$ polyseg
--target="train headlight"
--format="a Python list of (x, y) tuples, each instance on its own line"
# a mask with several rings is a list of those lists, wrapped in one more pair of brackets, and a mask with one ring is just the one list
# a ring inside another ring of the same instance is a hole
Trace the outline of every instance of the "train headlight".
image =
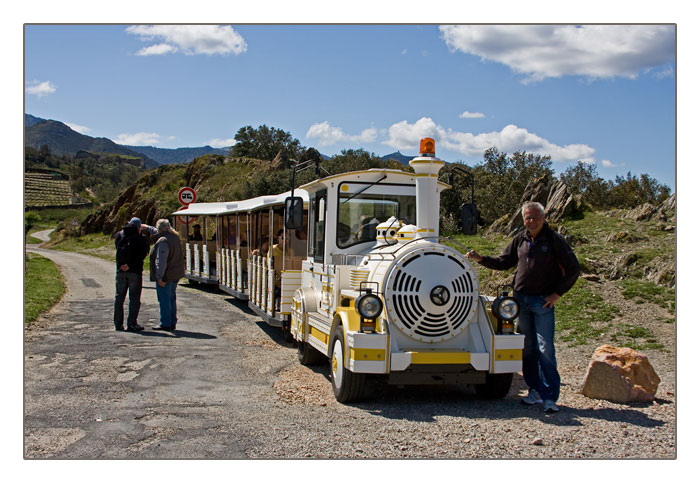
[(356, 298), (355, 304), (355, 308), (362, 317), (366, 319), (376, 319), (381, 313), (383, 309), (383, 303), (380, 297), (370, 292), (368, 292)]
[(497, 318), (506, 321), (511, 321), (519, 315), (519, 304), (515, 298), (508, 296), (501, 295), (494, 300), (492, 304), (492, 312)]

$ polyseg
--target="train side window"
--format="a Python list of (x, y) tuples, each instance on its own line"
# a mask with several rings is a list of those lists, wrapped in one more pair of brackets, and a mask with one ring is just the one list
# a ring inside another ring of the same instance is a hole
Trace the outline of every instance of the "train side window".
[(312, 212), (311, 215), (312, 225), (310, 245), (310, 256), (312, 256), (315, 262), (324, 263), (324, 252), (326, 213), (326, 207), (327, 191), (323, 190), (313, 194), (310, 203)]

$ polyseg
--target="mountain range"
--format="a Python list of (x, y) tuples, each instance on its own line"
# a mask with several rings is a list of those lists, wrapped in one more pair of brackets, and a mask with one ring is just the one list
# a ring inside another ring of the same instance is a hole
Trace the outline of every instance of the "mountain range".
[[(173, 149), (148, 146), (140, 146), (120, 145), (106, 138), (96, 138), (78, 133), (62, 122), (54, 120), (47, 120), (25, 113), (24, 117), (25, 131), (25, 145), (38, 149), (47, 144), (53, 154), (74, 156), (79, 151), (84, 151), (96, 153), (112, 153), (141, 158), (146, 168), (154, 168), (160, 165), (186, 163), (206, 154), (214, 154), (227, 155), (230, 148), (214, 148), (210, 146), (177, 148)], [(382, 160), (394, 159), (404, 164), (408, 164), (412, 157), (403, 155), (398, 151), (381, 157)], [(325, 160), (330, 156), (322, 155)]]

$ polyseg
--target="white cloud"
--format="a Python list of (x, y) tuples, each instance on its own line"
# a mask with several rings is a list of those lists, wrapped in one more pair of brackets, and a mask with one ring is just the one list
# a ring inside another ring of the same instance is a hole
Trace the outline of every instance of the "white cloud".
[(394, 124), (388, 129), (389, 139), (382, 143), (400, 150), (415, 150), (418, 146), (418, 140), (425, 137), (430, 137), (436, 140), (438, 146), (446, 139), (447, 133), (444, 129), (436, 125), (431, 118), (420, 118), (415, 124), (410, 124), (405, 120)]
[(477, 134), (447, 130), (436, 124), (432, 119), (424, 117), (411, 124), (404, 120), (391, 126), (389, 130), (389, 139), (383, 143), (398, 149), (410, 150), (416, 148), (417, 140), (424, 137), (431, 137), (435, 139), (438, 146), (442, 146), (446, 149), (460, 153), (470, 157), (480, 156), (489, 148), (496, 147), (501, 151), (511, 153), (518, 151), (525, 151), (530, 153), (551, 156), (552, 161), (581, 161), (587, 163), (595, 163), (595, 149), (584, 144), (571, 144), (563, 146), (556, 145), (541, 137), (513, 124), (505, 126), (502, 130)]
[(211, 147), (218, 148), (228, 147), (232, 146), (236, 144), (236, 140), (233, 138), (223, 139), (213, 138), (215, 139), (211, 139), (208, 143)]
[(142, 48), (135, 54), (141, 56), (157, 55), (161, 55), (171, 53), (173, 53), (177, 51), (176, 47), (165, 43), (161, 43)]
[(604, 168), (613, 168), (622, 167), (626, 164), (623, 163), (617, 164), (612, 163), (610, 160), (602, 160), (601, 163)]
[(323, 121), (325, 122), (313, 124), (308, 130), (306, 134), (306, 139), (318, 139), (319, 146), (327, 146), (343, 142), (348, 143), (370, 143), (376, 141), (378, 133), (375, 128), (369, 128), (365, 129), (358, 135), (350, 135), (343, 132), (341, 128), (331, 126), (328, 121)]
[(464, 111), (459, 117), (463, 119), (465, 119), (484, 118), (485, 116), (483, 113), (477, 112)]
[(25, 91), (27, 94), (34, 95), (38, 97), (43, 97), (52, 94), (56, 91), (56, 86), (49, 81), (40, 82), (38, 81), (34, 81), (25, 87)]
[(158, 144), (160, 141), (160, 135), (156, 133), (151, 133), (142, 132), (138, 133), (121, 133), (114, 141), (115, 143), (124, 145), (143, 146), (150, 146)]
[(137, 36), (143, 41), (157, 40), (160, 42), (139, 50), (136, 55), (161, 55), (170, 53), (181, 52), (187, 55), (203, 54), (208, 55), (221, 54), (219, 55), (233, 54), (238, 55), (247, 51), (247, 45), (243, 37), (230, 26), (204, 25), (138, 25), (127, 27), (126, 32)]
[(616, 77), (635, 78), (640, 74), (660, 67), (665, 76), (676, 58), (675, 28), (670, 25), (586, 25), (582, 26), (564, 25), (449, 25), (440, 27), (442, 36), (449, 49), (478, 56), (483, 60), (505, 64), (516, 72), (527, 75), (526, 82), (567, 75), (579, 75), (594, 79)]
[(91, 130), (90, 128), (76, 124), (72, 123), (66, 123), (71, 129), (77, 132), (82, 134), (86, 134), (90, 132)]

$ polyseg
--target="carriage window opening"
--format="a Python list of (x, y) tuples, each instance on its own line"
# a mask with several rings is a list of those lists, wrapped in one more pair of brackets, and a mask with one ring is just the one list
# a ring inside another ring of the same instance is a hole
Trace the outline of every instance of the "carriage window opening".
[(386, 195), (368, 194), (352, 195), (340, 194), (340, 199), (336, 243), (339, 248), (345, 248), (357, 244), (376, 240), (376, 226), (393, 216), (406, 224), (415, 224), (416, 205), (415, 196), (399, 195)]

